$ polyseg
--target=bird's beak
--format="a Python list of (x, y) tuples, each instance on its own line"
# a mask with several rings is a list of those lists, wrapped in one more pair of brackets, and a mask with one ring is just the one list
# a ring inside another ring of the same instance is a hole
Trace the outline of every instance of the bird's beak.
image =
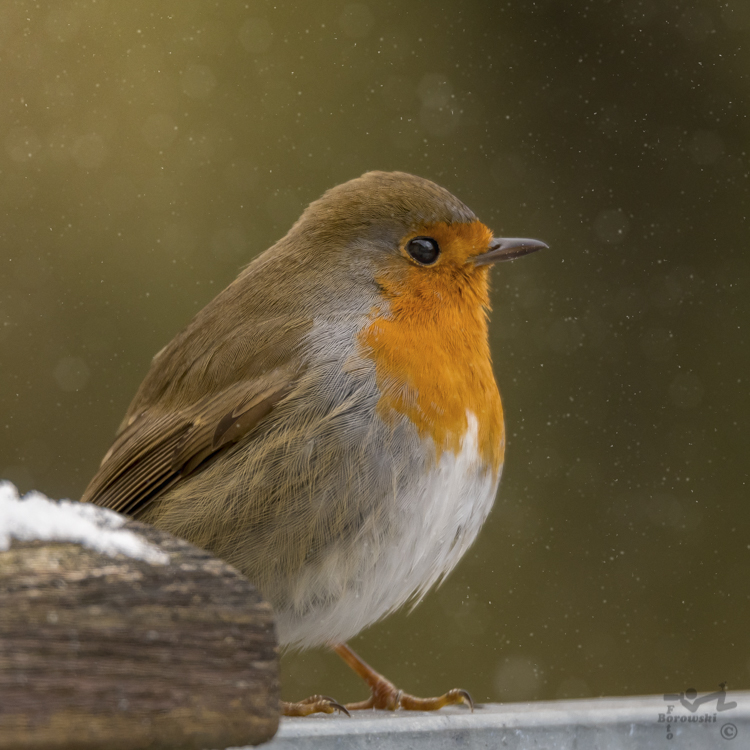
[(521, 256), (549, 247), (544, 243), (535, 239), (512, 238), (494, 238), (490, 241), (488, 252), (474, 256), (470, 259), (476, 267), (490, 265), (502, 261), (513, 260)]

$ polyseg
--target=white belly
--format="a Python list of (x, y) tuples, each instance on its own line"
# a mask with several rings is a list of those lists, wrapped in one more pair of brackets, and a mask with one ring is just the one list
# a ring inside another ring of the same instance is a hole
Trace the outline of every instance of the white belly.
[[(298, 605), (278, 614), (277, 623), (279, 640), (282, 645), (308, 647), (345, 641), (413, 597), (421, 598), (429, 588), (452, 569), (475, 539), (492, 506), (501, 474), (483, 466), (477, 444), (478, 424), (473, 414), (467, 412), (468, 428), (457, 454), (445, 452), (431, 472), (397, 500), (397, 521), (390, 526), (399, 530), (385, 536), (376, 528), (363, 526), (356, 555), (333, 551), (322, 568), (301, 577), (296, 587)], [(327, 606), (309, 608), (310, 592), (326, 591)]]

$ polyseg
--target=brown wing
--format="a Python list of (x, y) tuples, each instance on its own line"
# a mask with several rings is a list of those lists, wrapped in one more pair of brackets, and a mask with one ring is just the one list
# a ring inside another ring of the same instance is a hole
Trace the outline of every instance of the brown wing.
[(256, 379), (236, 383), (185, 408), (167, 411), (151, 406), (131, 417), (130, 422), (120, 433), (82, 497), (82, 502), (91, 502), (125, 514), (135, 515), (155, 498), (235, 443), (260, 423), (293, 388), (293, 379), (287, 370), (276, 370)]

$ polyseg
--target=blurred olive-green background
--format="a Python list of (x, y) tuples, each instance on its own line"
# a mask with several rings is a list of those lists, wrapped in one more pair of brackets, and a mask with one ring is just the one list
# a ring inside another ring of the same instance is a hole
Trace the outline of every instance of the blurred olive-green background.
[[(748, 206), (750, 67), (750, 6), (745, 0), (682, 2), (491, 2), (484, 0), (271, 3), (219, 0), (5, 2), (0, 12), (0, 477), (56, 497), (79, 497), (105, 450), (152, 357), (242, 266), (284, 234), (306, 204), (327, 188), (374, 168), (406, 170), (433, 179), (453, 191), (499, 234), (543, 238), (552, 249), (493, 270), (492, 355), (505, 404), (509, 441), (499, 499), (481, 537), (446, 583), (410, 614), (400, 611), (351, 643), (402, 688), (424, 695), (464, 686), (480, 701), (611, 695), (750, 687), (750, 510), (748, 506)], [(319, 651), (285, 658), (283, 693), (289, 699), (320, 691), (348, 701), (367, 693), (335, 656)]]

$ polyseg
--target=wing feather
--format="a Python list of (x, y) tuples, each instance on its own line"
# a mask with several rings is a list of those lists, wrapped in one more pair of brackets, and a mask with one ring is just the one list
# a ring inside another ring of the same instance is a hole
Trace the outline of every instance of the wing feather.
[(94, 503), (125, 514), (136, 515), (153, 500), (180, 481), (200, 469), (258, 426), (292, 390), (295, 378), (286, 370), (276, 370), (261, 377), (234, 384), (191, 405), (165, 413), (154, 406), (145, 409), (132, 418), (119, 435), (82, 497), (82, 501)]

